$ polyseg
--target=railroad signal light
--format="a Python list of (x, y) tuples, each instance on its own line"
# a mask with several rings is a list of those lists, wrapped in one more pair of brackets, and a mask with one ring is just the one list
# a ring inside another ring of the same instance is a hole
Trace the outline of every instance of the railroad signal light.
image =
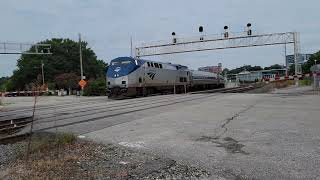
[(199, 32), (202, 33), (203, 31), (203, 26), (200, 26), (199, 28)]
[(173, 44), (176, 44), (177, 43), (177, 39), (175, 38), (173, 38)]
[(250, 36), (252, 35), (251, 24), (252, 23), (248, 23), (247, 26), (248, 31), (247, 29), (247, 35)]
[(224, 26), (224, 30), (225, 30), (224, 34), (224, 38), (228, 38), (229, 36), (228, 29), (229, 27), (228, 26)]
[(228, 38), (229, 37), (229, 33), (227, 32), (224, 33), (224, 38)]
[(201, 41), (205, 40), (204, 39), (203, 35), (201, 34), (203, 34), (203, 30), (204, 30), (203, 26), (199, 26), (199, 32), (201, 33), (200, 40)]
[(174, 32), (172, 32), (173, 40), (173, 44), (176, 44), (177, 43), (177, 39), (175, 37), (176, 33)]

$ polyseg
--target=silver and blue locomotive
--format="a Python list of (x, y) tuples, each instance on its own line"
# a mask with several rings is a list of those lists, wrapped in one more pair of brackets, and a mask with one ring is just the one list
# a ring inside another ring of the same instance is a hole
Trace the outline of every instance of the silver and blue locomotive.
[(118, 97), (125, 96), (123, 97), (142, 96), (158, 93), (164, 94), (171, 93), (181, 93), (194, 90), (209, 89), (211, 88), (224, 87), (224, 80), (213, 73), (190, 70), (185, 66), (178, 64), (165, 63), (146, 60), (129, 57), (118, 57), (110, 62), (107, 72), (107, 88), (109, 97)]

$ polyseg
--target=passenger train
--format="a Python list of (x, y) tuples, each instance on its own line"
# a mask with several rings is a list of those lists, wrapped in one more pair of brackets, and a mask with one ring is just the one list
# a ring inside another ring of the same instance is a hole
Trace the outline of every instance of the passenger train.
[(224, 87), (224, 79), (213, 73), (191, 70), (186, 66), (178, 64), (165, 63), (146, 60), (129, 57), (118, 57), (110, 62), (107, 72), (107, 90), (110, 97), (124, 97), (145, 96), (150, 94), (154, 94), (183, 93), (189, 91), (217, 88)]

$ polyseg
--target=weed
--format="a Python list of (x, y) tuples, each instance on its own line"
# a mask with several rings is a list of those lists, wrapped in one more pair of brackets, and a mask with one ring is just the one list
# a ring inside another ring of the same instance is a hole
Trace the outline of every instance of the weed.
[(305, 80), (300, 80), (299, 82), (299, 86), (311, 86), (312, 82), (310, 79), (303, 79)]
[[(32, 136), (31, 140), (29, 153), (31, 154), (36, 153), (44, 153), (44, 152), (59, 148), (69, 144), (73, 144), (76, 140), (76, 136), (74, 134), (68, 133), (59, 133), (55, 134), (49, 133), (34, 133)], [(19, 157), (23, 157), (25, 152), (25, 146), (22, 146), (21, 149), (17, 149), (16, 151)]]

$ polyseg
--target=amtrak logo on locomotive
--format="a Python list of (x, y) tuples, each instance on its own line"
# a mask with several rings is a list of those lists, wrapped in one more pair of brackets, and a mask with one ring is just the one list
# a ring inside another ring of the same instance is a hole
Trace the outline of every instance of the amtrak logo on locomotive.
[(117, 68), (113, 71), (118, 72), (121, 70), (121, 67), (115, 67)]
[(156, 73), (148, 72), (150, 73), (147, 73), (149, 77), (153, 80), (154, 78)]

